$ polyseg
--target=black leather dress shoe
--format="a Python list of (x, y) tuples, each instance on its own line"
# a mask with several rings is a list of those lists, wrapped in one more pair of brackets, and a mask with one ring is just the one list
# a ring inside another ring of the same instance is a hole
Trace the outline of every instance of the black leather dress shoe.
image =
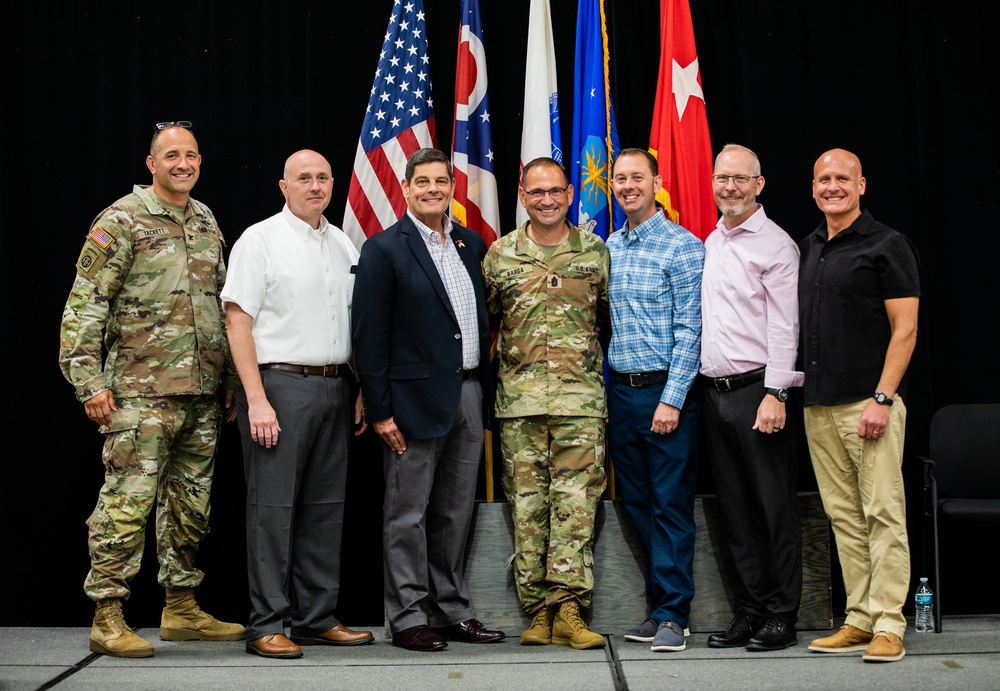
[(749, 651), (757, 652), (762, 651), (778, 651), (796, 645), (798, 641), (794, 625), (772, 616), (768, 618), (764, 624), (747, 642), (745, 648)]
[(721, 648), (744, 647), (760, 626), (762, 622), (758, 618), (748, 614), (741, 613), (736, 615), (725, 632), (711, 635), (708, 639), (708, 647)]
[(470, 619), (463, 622), (444, 627), (435, 627), (431, 630), (448, 640), (472, 643), (489, 643), (502, 641), (506, 638), (504, 632), (496, 630), (489, 630), (480, 622), (476, 619)]
[(424, 652), (440, 651), (447, 648), (447, 641), (425, 625), (417, 625), (392, 634), (392, 645), (413, 651)]

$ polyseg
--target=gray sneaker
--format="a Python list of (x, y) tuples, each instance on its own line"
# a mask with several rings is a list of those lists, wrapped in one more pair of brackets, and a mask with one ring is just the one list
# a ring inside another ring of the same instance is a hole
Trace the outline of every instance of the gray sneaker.
[(648, 617), (642, 623), (626, 631), (624, 637), (627, 641), (642, 642), (652, 642), (657, 632), (657, 623)]
[(651, 650), (655, 652), (677, 652), (685, 650), (686, 644), (683, 628), (672, 621), (665, 621), (660, 624), (652, 641)]

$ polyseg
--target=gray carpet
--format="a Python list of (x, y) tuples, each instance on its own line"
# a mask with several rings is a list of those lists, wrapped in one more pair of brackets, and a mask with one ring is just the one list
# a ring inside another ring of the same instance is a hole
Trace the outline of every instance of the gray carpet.
[(837, 655), (810, 653), (807, 642), (826, 631), (799, 631), (800, 645), (775, 653), (749, 653), (742, 649), (718, 650), (706, 647), (707, 634), (692, 634), (685, 652), (652, 653), (647, 644), (629, 643), (614, 631), (605, 650), (578, 651), (558, 646), (521, 647), (514, 631), (506, 642), (481, 646), (453, 643), (446, 652), (412, 653), (384, 643), (380, 626), (368, 627), (377, 634), (374, 645), (346, 648), (308, 647), (300, 660), (268, 660), (246, 654), (243, 643), (161, 642), (156, 628), (138, 631), (155, 645), (155, 657), (136, 660), (117, 659), (88, 653), (88, 628), (0, 628), (0, 689), (192, 689), (281, 688), (302, 689), (358, 688), (367, 691), (383, 689), (542, 689), (548, 691), (602, 689), (805, 689), (961, 689), (965, 691), (1000, 688), (1000, 615), (945, 617), (943, 634), (917, 634), (910, 629), (904, 642), (908, 654), (900, 663), (865, 664), (858, 653)]

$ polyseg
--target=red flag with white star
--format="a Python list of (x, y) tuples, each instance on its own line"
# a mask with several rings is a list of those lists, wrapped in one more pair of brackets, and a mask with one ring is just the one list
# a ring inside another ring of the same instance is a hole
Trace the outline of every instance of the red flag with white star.
[(661, 0), (661, 55), (649, 150), (657, 158), (663, 187), (656, 197), (670, 218), (703, 240), (716, 226), (718, 215), (712, 191), (711, 175), (713, 171), (712, 150), (691, 15), (688, 0)]

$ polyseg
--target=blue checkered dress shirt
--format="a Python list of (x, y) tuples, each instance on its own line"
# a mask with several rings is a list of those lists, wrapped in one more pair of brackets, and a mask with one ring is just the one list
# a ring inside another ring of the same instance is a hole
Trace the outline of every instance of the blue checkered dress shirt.
[(669, 221), (661, 211), (632, 230), (624, 228), (612, 234), (606, 242), (611, 258), (609, 285), (612, 331), (609, 353), (610, 366), (618, 373), (643, 373), (669, 370), (669, 377), (660, 398), (661, 402), (680, 409), (699, 369), (701, 329), (701, 282), (704, 259), (704, 247), (701, 241), (684, 228)]

